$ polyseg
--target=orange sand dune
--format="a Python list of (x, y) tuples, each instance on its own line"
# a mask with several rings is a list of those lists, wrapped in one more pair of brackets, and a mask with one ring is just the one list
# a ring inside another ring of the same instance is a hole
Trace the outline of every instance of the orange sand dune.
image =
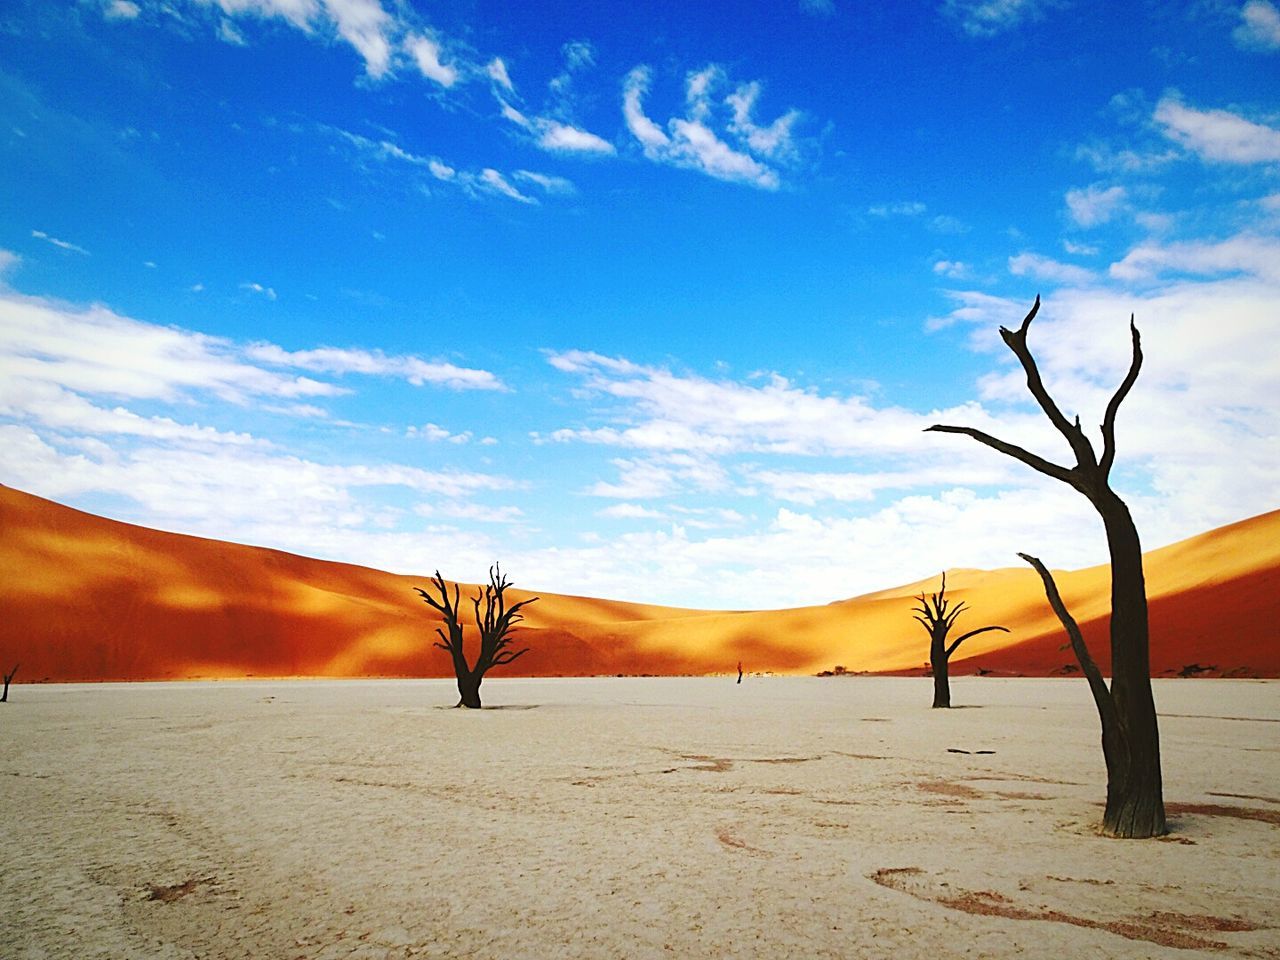
[[(68, 681), (263, 676), (450, 676), (449, 658), (433, 646), (433, 614), (411, 590), (426, 579), (301, 557), (282, 552), (150, 530), (88, 514), (0, 486), (0, 667), (22, 661), (18, 680)], [(521, 639), (532, 651), (507, 671), (530, 676), (729, 672), (741, 660), (748, 671), (811, 673), (840, 664), (850, 671), (903, 672), (918, 669), (928, 654), (924, 634), (909, 616), (914, 594), (937, 583), (931, 580), (817, 607), (751, 612), (700, 611), (549, 594), (528, 608)], [(1153, 630), (1152, 675), (1168, 675), (1198, 663), (1216, 674), (1280, 677), (1280, 510), (1151, 552), (1146, 561)], [(949, 594), (969, 602), (974, 612), (961, 616), (960, 629), (999, 622), (1012, 632), (985, 634), (968, 642), (953, 661), (953, 673), (994, 672), (1034, 675), (1059, 673), (1073, 661), (1034, 572), (1028, 569), (948, 572)], [(1107, 569), (1098, 567), (1056, 576), (1100, 663), (1106, 664)]]

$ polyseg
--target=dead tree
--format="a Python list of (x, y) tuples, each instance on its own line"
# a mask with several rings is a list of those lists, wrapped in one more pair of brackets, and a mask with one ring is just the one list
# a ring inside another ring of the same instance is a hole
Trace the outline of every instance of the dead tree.
[(437, 570), (431, 582), (439, 597), (420, 588), (414, 588), (426, 603), (439, 612), (444, 618), (444, 629), (436, 628), (440, 641), (433, 644), (451, 655), (460, 695), (459, 707), (481, 708), (479, 689), (484, 676), (491, 668), (509, 664), (528, 652), (528, 648), (515, 651), (509, 650), (515, 625), (523, 620), (521, 609), (539, 598), (535, 597), (507, 606), (505, 593), (511, 585), (496, 563), (489, 571), (489, 582), (480, 589), (472, 600), (475, 624), (479, 635), (479, 651), (473, 665), (469, 665), (464, 651), (463, 626), (460, 620), (459, 587), (454, 583), (452, 598), (445, 582)]
[(913, 618), (922, 625), (930, 637), (930, 662), (934, 685), (933, 708), (950, 708), (949, 659), (965, 640), (985, 632), (996, 631), (1009, 632), (1004, 626), (990, 625), (965, 633), (948, 645), (947, 638), (959, 615), (966, 607), (963, 601), (951, 606), (951, 602), (945, 599), (946, 581), (943, 571), (940, 591), (933, 594), (927, 599), (923, 591), (917, 598), (921, 606), (913, 608), (916, 614)]
[(1059, 596), (1051, 575), (1037, 559), (1023, 555), (1041, 574), (1049, 601), (1065, 627), (1094, 697), (1102, 725), (1102, 743), (1109, 783), (1102, 831), (1115, 837), (1144, 838), (1167, 833), (1163, 801), (1157, 718), (1150, 682), (1148, 614), (1141, 547), (1138, 532), (1126, 504), (1109, 486), (1109, 475), (1116, 455), (1115, 422), (1118, 409), (1135, 382), (1143, 360), (1139, 333), (1131, 315), (1132, 356), (1129, 370), (1106, 407), (1101, 427), (1103, 447), (1100, 458), (1081, 427), (1079, 416), (1070, 422), (1047, 392), (1026, 342), (1028, 329), (1040, 306), (1039, 296), (1017, 331), (1000, 328), (1001, 336), (1019, 360), (1026, 374), (1028, 390), (1073, 451), (1077, 463), (1069, 468), (972, 428), (936, 425), (928, 430), (964, 434), (1074, 488), (1088, 499), (1102, 519), (1109, 549), (1111, 573), (1111, 683), (1108, 689)]
[(742, 664), (739, 660), (737, 668), (737, 679), (736, 683), (741, 685), (743, 674)]
[(11, 671), (3, 675), (3, 693), (0, 693), (0, 703), (7, 702), (10, 684), (17, 671), (20, 664), (15, 664)]

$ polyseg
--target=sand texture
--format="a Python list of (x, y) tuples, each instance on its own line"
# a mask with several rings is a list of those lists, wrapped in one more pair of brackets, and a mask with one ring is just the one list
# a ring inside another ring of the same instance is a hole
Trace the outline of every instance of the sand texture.
[(960, 678), (953, 683), (957, 710), (930, 711), (930, 681), (916, 678), (789, 678), (487, 680), (485, 711), (455, 710), (452, 684), (441, 681), (287, 681), (23, 686), (0, 711), (0, 955), (23, 958), (594, 958), (1280, 957), (1280, 686), (1260, 681), (1157, 681), (1171, 838), (1122, 842), (1097, 836), (1104, 782), (1096, 716), (1083, 680)]
[[(412, 589), (426, 578), (301, 557), (273, 550), (165, 533), (97, 517), (0, 486), (0, 669), (22, 663), (18, 682), (298, 676), (452, 676), (449, 656), (431, 646), (437, 621)], [(810, 674), (839, 665), (851, 671), (892, 672), (918, 670), (927, 658), (928, 640), (912, 618), (913, 595), (938, 588), (934, 578), (812, 608), (734, 612), (678, 609), (539, 592), (541, 601), (529, 607), (521, 641), (531, 649), (512, 669), (524, 676), (724, 673), (742, 661), (747, 671)], [(1146, 554), (1153, 675), (1280, 677), (1280, 510)], [(952, 660), (952, 671), (1048, 676), (1076, 670), (1036, 573), (1025, 567), (992, 571), (954, 570), (948, 574), (948, 595), (972, 608), (957, 624), (958, 632), (988, 623), (1008, 626), (1010, 633), (986, 633), (965, 643)], [(1104, 670), (1108, 662), (1109, 570), (1097, 567), (1057, 575), (1061, 591)], [(537, 587), (537, 571), (512, 571), (519, 587)]]

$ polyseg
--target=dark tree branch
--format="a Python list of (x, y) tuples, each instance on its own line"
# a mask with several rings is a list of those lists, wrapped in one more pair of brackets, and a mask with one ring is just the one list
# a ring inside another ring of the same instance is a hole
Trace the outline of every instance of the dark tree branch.
[(3, 680), (3, 691), (0, 695), (0, 702), (7, 702), (8, 694), (10, 685), (21, 663), (14, 665), (11, 671), (4, 675)]
[(1111, 723), (1118, 721), (1114, 700), (1096, 663), (1091, 656), (1078, 625), (1064, 604), (1050, 572), (1038, 558), (1021, 552), (1017, 554), (1032, 566), (1042, 578), (1048, 601), (1067, 633), (1075, 656), (1088, 682), (1105, 728), (1109, 730)]
[(948, 660), (958, 647), (967, 639), (985, 632), (993, 631), (1010, 632), (1006, 627), (993, 625), (967, 632), (954, 641), (946, 650)]
[(1028, 389), (1054, 425), (1068, 442), (1077, 458), (1078, 465), (1096, 466), (1096, 459), (1091, 445), (1081, 429), (1078, 416), (1074, 425), (1065, 417), (1044, 386), (1036, 363), (1027, 345), (1027, 337), (1030, 324), (1041, 306), (1038, 294), (1034, 304), (1017, 331), (1011, 331), (1003, 327), (999, 328), (1002, 338), (1018, 358), (1026, 374)]
[(1119, 408), (1136, 381), (1143, 361), (1139, 332), (1134, 321), (1134, 315), (1131, 314), (1132, 359), (1128, 373), (1108, 404), (1101, 427), (1104, 444), (1103, 454), (1099, 466), (1104, 480), (1109, 475), (1116, 453), (1114, 429), (1116, 416)]
[(999, 439), (974, 428), (944, 425), (931, 425), (924, 432), (941, 432), (966, 435), (1033, 468), (1039, 472), (1054, 478), (1074, 485), (1074, 476), (1072, 470), (1047, 460), (1018, 446)]

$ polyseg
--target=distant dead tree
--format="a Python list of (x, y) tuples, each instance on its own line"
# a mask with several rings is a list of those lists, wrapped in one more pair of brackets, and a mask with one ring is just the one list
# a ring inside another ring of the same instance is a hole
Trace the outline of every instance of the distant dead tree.
[(1047, 392), (1026, 342), (1028, 329), (1040, 306), (1039, 296), (1017, 331), (1000, 328), (1001, 336), (1025, 369), (1028, 389), (1075, 454), (1075, 466), (1065, 467), (973, 428), (935, 425), (927, 430), (963, 434), (1073, 487), (1088, 499), (1102, 519), (1111, 558), (1111, 683), (1109, 689), (1087, 649), (1077, 625), (1064, 607), (1051, 574), (1036, 557), (1020, 554), (1041, 576), (1049, 602), (1062, 623), (1089, 684), (1100, 718), (1108, 781), (1103, 831), (1110, 836), (1143, 839), (1167, 833), (1163, 801), (1157, 718), (1150, 682), (1148, 614), (1141, 547), (1138, 533), (1126, 504), (1109, 486), (1109, 476), (1115, 457), (1115, 421), (1118, 409), (1137, 379), (1143, 358), (1139, 333), (1131, 315), (1132, 356), (1129, 370), (1106, 407), (1100, 430), (1104, 448), (1099, 459), (1078, 418), (1070, 422)]
[(515, 625), (523, 620), (521, 609), (540, 598), (535, 597), (507, 606), (505, 592), (511, 585), (496, 563), (489, 571), (489, 582), (480, 589), (472, 600), (475, 624), (479, 635), (479, 651), (473, 666), (469, 665), (463, 648), (463, 627), (460, 621), (458, 584), (454, 583), (452, 599), (446, 584), (438, 570), (430, 581), (439, 597), (420, 588), (414, 588), (424, 601), (444, 617), (445, 630), (435, 629), (441, 640), (433, 645), (451, 654), (461, 700), (457, 706), (481, 708), (479, 689), (484, 676), (493, 667), (509, 664), (528, 652), (528, 648), (515, 651), (509, 650)]
[(737, 684), (741, 684), (743, 675), (742, 663), (739, 660), (737, 668)]
[(10, 684), (18, 669), (21, 664), (15, 664), (11, 671), (3, 675), (3, 692), (0, 696), (0, 703), (7, 702)]
[(920, 605), (914, 608), (914, 619), (922, 625), (930, 637), (930, 663), (934, 684), (933, 708), (950, 708), (949, 659), (965, 640), (985, 632), (996, 631), (1009, 632), (1004, 626), (989, 625), (963, 634), (948, 645), (947, 638), (959, 615), (966, 607), (963, 601), (951, 606), (951, 602), (945, 599), (946, 575), (943, 571), (941, 589), (927, 598), (923, 592), (916, 598)]

